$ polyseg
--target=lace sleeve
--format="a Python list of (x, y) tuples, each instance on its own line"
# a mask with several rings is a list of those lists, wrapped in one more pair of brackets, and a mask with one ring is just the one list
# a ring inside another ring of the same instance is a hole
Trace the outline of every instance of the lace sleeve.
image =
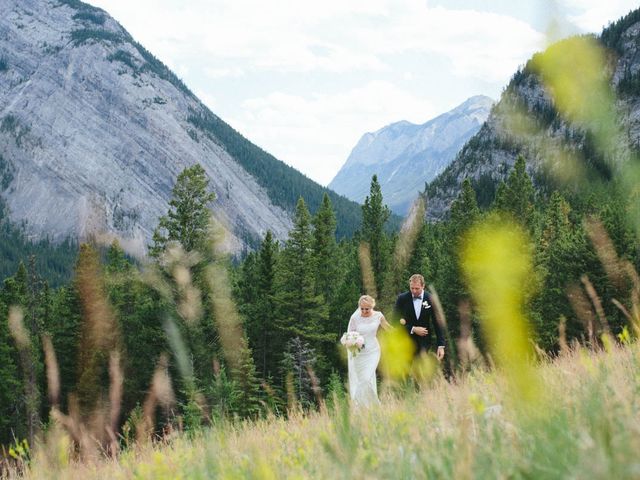
[(356, 331), (357, 329), (356, 323), (357, 317), (356, 313), (357, 315), (358, 310), (356, 310), (352, 315), (350, 318), (347, 329), (347, 331)]
[(381, 311), (377, 311), (376, 314), (376, 320), (378, 324), (378, 327), (380, 327), (382, 318), (383, 318), (383, 315)]

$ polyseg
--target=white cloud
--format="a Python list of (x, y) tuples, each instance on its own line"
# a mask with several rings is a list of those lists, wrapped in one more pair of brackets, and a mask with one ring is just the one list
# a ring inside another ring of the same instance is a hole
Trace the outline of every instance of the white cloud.
[(236, 78), (245, 76), (246, 74), (245, 69), (238, 67), (222, 67), (218, 68), (210, 67), (205, 67), (203, 70), (207, 77), (211, 79), (230, 77)]
[(638, 8), (638, 3), (634, 0), (609, 0), (605, 1), (597, 0), (562, 0), (560, 1), (574, 13), (569, 14), (568, 19), (583, 31), (599, 33), (605, 26), (630, 12), (632, 10)]
[(418, 97), (388, 82), (372, 81), (361, 87), (335, 94), (315, 94), (305, 97), (279, 92), (272, 93), (265, 97), (249, 99), (242, 104), (242, 114), (231, 122), (258, 145), (270, 145), (269, 152), (322, 184), (327, 184), (336, 174), (361, 136), (367, 131), (374, 131), (385, 125), (402, 119), (422, 123), (436, 115), (434, 107), (427, 99)]
[(406, 52), (430, 52), (450, 58), (457, 75), (500, 79), (534, 49), (541, 47), (542, 36), (525, 23), (508, 16), (469, 10), (448, 10), (441, 7), (431, 8), (423, 1), (409, 0), (344, 1), (304, 2), (289, 0), (266, 2), (242, 0), (232, 2), (192, 0), (187, 9), (182, 2), (139, 0), (132, 2), (121, 0), (94, 0), (94, 3), (109, 9), (117, 17), (127, 18), (127, 27), (153, 50), (157, 48), (171, 58), (186, 57), (198, 52), (208, 68), (218, 74), (238, 75), (220, 64), (227, 59), (243, 60), (252, 68), (265, 71), (296, 72), (320, 71), (338, 73), (350, 71), (379, 71), (387, 69), (388, 57)]
[[(207, 105), (258, 145), (322, 183), (326, 183), (335, 175), (362, 134), (401, 119), (422, 123), (468, 97), (480, 93), (496, 95), (519, 66), (544, 45), (546, 36), (525, 21), (508, 15), (471, 9), (431, 8), (427, 0), (324, 0), (320, 2), (293, 0), (188, 0), (88, 0), (118, 18), (136, 39), (176, 71)], [(557, 0), (558, 11), (569, 12), (567, 19), (585, 31), (595, 31), (637, 6), (627, 0)], [(549, 2), (533, 1), (541, 14)]]

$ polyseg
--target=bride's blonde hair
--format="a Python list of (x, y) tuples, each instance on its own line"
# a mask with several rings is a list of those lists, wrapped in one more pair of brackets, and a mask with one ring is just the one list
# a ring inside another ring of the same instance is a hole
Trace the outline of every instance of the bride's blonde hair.
[(358, 305), (361, 306), (368, 306), (372, 308), (372, 310), (375, 306), (376, 302), (374, 298), (369, 295), (363, 295), (359, 298)]

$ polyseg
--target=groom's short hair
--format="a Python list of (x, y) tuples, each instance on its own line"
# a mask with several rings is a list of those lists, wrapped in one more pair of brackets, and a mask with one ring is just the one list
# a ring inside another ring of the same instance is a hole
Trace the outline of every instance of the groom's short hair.
[(410, 277), (409, 281), (409, 284), (419, 283), (422, 287), (423, 286), (425, 285), (425, 281), (424, 277), (420, 274), (414, 274)]

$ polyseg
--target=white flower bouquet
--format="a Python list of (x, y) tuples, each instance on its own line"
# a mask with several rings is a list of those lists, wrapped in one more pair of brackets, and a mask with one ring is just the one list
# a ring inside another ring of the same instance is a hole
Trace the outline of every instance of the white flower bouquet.
[(340, 341), (342, 345), (344, 345), (348, 352), (354, 357), (359, 353), (362, 348), (364, 348), (364, 338), (359, 332), (355, 331), (350, 331), (344, 333)]

